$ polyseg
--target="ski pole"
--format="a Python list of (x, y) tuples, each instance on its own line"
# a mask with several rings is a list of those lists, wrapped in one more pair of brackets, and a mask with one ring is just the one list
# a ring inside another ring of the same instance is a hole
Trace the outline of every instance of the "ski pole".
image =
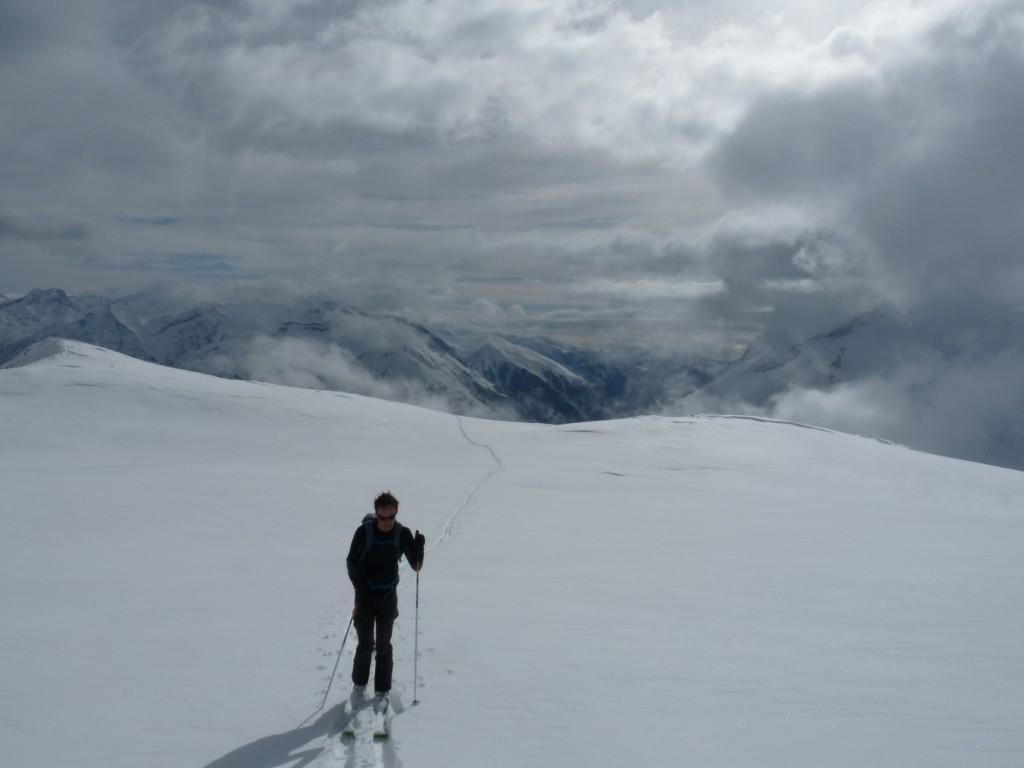
[(418, 629), (419, 611), (419, 571), (417, 568), (416, 581), (415, 620), (414, 643), (414, 693), (413, 706), (419, 703), (417, 696), (418, 684), (418, 641), (419, 633)]
[(323, 701), (318, 709), (299, 725), (299, 728), (306, 724), (309, 720), (323, 709), (326, 703), (334, 679), (336, 675), (337, 669), (350, 631), (353, 624), (356, 610), (354, 605), (350, 620), (342, 641), (327, 689), (325, 692)]

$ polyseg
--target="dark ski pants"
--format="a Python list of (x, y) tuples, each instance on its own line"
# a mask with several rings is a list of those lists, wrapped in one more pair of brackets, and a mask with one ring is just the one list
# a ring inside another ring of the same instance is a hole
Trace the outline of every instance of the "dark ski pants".
[(393, 649), (391, 640), (394, 622), (398, 615), (397, 594), (395, 588), (384, 592), (367, 595), (357, 595), (356, 613), (353, 622), (356, 630), (358, 641), (353, 664), (352, 679), (353, 685), (366, 686), (369, 680), (371, 661), (376, 649), (376, 661), (374, 679), (374, 691), (390, 691), (392, 682), (393, 662)]

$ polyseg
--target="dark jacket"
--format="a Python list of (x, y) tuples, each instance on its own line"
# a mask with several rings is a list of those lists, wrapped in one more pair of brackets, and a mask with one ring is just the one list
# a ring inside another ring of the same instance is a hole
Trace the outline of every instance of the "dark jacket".
[[(414, 570), (422, 563), (423, 553), (418, 552), (413, 534), (410, 530), (399, 523), (395, 523), (395, 531), (383, 532), (378, 529), (375, 521), (371, 518), (358, 528), (354, 534), (346, 562), (349, 577), (358, 592), (384, 592), (395, 588), (399, 580), (398, 561), (402, 555)], [(371, 544), (367, 547), (367, 532), (371, 535)]]

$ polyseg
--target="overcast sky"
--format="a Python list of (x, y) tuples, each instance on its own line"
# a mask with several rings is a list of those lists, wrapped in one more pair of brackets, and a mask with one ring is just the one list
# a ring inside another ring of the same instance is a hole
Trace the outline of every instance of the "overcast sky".
[(948, 0), (869, 3), (849, 0), (234, 0), (171, 3), (155, 0), (2, 0), (0, 18), (0, 292), (15, 295), (35, 287), (123, 291), (169, 280), (221, 291), (325, 291), (369, 309), (403, 310), (417, 319), (558, 335), (579, 341), (616, 339), (730, 350), (760, 331), (796, 338), (884, 301), (906, 307), (996, 306), (1019, 323), (1024, 287), (1024, 14), (1020, 0)]

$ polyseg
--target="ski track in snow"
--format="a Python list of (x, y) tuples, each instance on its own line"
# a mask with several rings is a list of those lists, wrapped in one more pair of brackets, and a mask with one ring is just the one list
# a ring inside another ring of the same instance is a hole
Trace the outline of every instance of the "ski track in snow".
[(425, 552), (431, 552), (456, 533), (459, 520), (462, 519), (464, 513), (479, 490), (493, 478), (503, 467), (501, 459), (489, 445), (475, 441), (466, 432), (462, 416), (456, 416), (458, 428), (463, 438), (470, 444), (487, 451), (495, 465), (473, 485), (463, 500), (453, 512), (444, 525), (440, 534), (437, 539)]

